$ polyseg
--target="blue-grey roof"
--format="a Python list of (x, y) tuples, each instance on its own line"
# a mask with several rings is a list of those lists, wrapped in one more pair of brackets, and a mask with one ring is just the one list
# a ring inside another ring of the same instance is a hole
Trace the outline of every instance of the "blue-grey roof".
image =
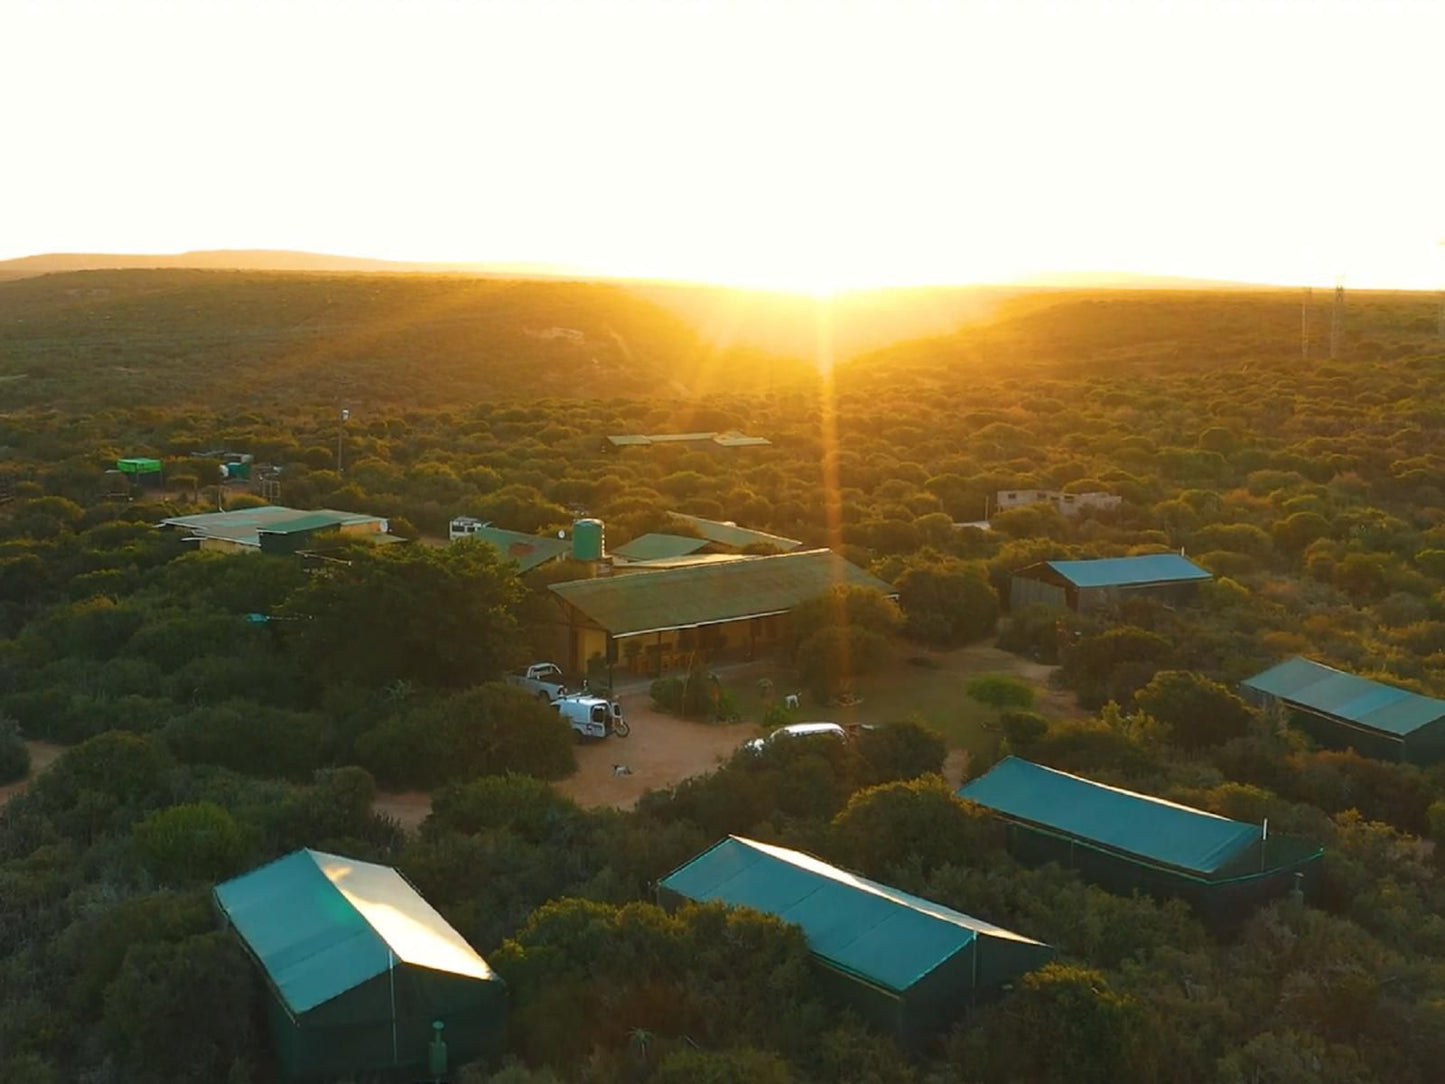
[(1304, 658), (1296, 657), (1247, 679), (1242, 685), (1295, 705), (1393, 735), (1404, 736), (1445, 716), (1445, 702), (1338, 670)]
[(1179, 554), (1168, 553), (1115, 558), (1045, 562), (1048, 566), (1078, 587), (1135, 586), (1149, 584), (1212, 579), (1212, 574)]
[(316, 851), (300, 850), (217, 886), (213, 893), (218, 906), (261, 964), (281, 998), (293, 1013), (303, 1013), (389, 970), (397, 961), (486, 981), (495, 979), (484, 959), (392, 868)]
[(957, 795), (1009, 817), (1160, 864), (1204, 875), (1220, 870), (1261, 838), (1262, 828), (1156, 798), (1101, 784), (1015, 757), (1008, 757), (982, 776), (962, 786)]
[(952, 909), (841, 870), (804, 853), (731, 835), (664, 878), (660, 886), (696, 902), (718, 901), (774, 915), (801, 928), (812, 952), (829, 964), (894, 991), (903, 992), (980, 936), (1001, 938), (1032, 945), (1041, 944)]

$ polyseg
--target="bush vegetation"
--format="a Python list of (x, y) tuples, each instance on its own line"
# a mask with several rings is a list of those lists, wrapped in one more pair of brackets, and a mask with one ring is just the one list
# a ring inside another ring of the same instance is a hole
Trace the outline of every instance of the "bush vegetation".
[[(1438, 1080), (1445, 990), (1445, 773), (1318, 748), (1237, 700), (1239, 679), (1299, 652), (1436, 696), (1445, 691), (1445, 366), (1430, 298), (1371, 293), (1352, 305), (1342, 359), (1299, 362), (1296, 300), (1281, 294), (1051, 294), (1008, 302), (989, 323), (839, 364), (828, 403), (808, 365), (723, 364), (684, 327), (610, 288), (406, 282), (375, 288), (432, 315), (322, 358), (336, 328), (372, 323), (353, 279), (118, 273), (61, 276), (0, 285), (0, 447), (0, 704), (28, 736), (71, 746), (0, 814), (0, 1080), (266, 1081), (277, 1077), (262, 1022), (263, 986), (246, 954), (215, 928), (206, 897), (215, 880), (306, 845), (397, 865), (508, 981), (514, 1006), (508, 1065), (465, 1068), (464, 1081), (826, 1080), (942, 1084), (1006, 1081)], [(871, 664), (984, 638), (1057, 669), (1084, 713), (1050, 720), (1003, 696), (1007, 747), (1042, 763), (1322, 842), (1327, 852), (1308, 906), (1275, 902), (1228, 937), (1207, 931), (1180, 902), (1110, 895), (1060, 868), (1017, 866), (988, 820), (941, 785), (945, 743), (922, 727), (900, 722), (843, 742), (784, 742), (642, 799), (633, 811), (579, 809), (545, 783), (571, 769), (571, 734), (553, 712), (495, 680), (545, 641), (546, 585), (577, 570), (544, 567), (521, 578), (478, 547), (340, 548), (316, 571), (284, 557), (195, 554), (151, 525), (163, 515), (196, 510), (193, 451), (224, 446), (283, 466), (282, 502), (380, 513), (435, 539), (457, 513), (548, 532), (585, 510), (606, 520), (610, 544), (675, 525), (671, 511), (728, 519), (840, 551), (898, 588), (899, 606), (866, 592), (837, 591), (804, 607), (779, 646), (815, 691), (835, 696)], [(1060, 958), (920, 1051), (905, 1051), (820, 997), (796, 930), (756, 914), (653, 906), (655, 881), (727, 832), (781, 842), (1057, 946)], [(1012, 570), (1043, 560), (1183, 549), (1218, 574), (1187, 606), (1133, 598), (1087, 616), (1032, 606), (1000, 616)], [(1000, 488), (1118, 493), (1118, 511), (1012, 510), (986, 531), (965, 527)], [(769, 436), (766, 449), (601, 448), (604, 434), (736, 428)], [(157, 455), (181, 483), (147, 502), (105, 499), (101, 472), (119, 454)], [(432, 816), (413, 834), (373, 811), (377, 785), (435, 788)], [(333, 388), (345, 381), (355, 408), (338, 467)], [(586, 347), (527, 333), (575, 326)]]

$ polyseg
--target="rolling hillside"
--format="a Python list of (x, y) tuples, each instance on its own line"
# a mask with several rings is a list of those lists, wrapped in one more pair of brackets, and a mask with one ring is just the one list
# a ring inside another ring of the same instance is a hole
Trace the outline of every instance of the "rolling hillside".
[(215, 403), (219, 398), (265, 406), (357, 401), (436, 407), (492, 397), (687, 395), (714, 385), (777, 381), (802, 370), (748, 352), (708, 347), (677, 317), (615, 286), (561, 281), (513, 281), (453, 276), (300, 274), (189, 270), (118, 270), (64, 273), (0, 282), (0, 386), (7, 406)]

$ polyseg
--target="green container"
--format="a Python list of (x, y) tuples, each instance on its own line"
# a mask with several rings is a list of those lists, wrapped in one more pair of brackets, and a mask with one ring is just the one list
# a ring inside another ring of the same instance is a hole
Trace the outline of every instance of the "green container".
[(157, 473), (161, 471), (162, 465), (160, 460), (151, 458), (124, 458), (116, 461), (117, 469), (124, 473), (131, 474), (140, 474)]
[(588, 518), (574, 521), (572, 559), (582, 561), (601, 561), (605, 551), (604, 525), (601, 520)]

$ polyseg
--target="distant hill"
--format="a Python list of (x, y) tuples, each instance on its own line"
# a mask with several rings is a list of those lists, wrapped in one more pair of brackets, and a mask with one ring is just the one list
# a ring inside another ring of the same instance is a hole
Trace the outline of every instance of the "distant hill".
[(175, 270), (54, 272), (0, 283), (0, 402), (13, 406), (42, 404), (97, 408), (109, 404), (244, 402), (280, 406), (348, 401), (422, 406), (457, 405), (483, 398), (638, 396), (661, 394), (684, 399), (711, 389), (763, 386), (807, 374), (808, 370), (752, 351), (710, 347), (679, 317), (614, 285), (544, 280), (523, 281), (455, 276)]
[(498, 277), (558, 277), (561, 273), (543, 265), (507, 264), (405, 262), (284, 250), (201, 250), (174, 254), (116, 254), (62, 253), (42, 254), (0, 261), (0, 278), (13, 278), (72, 271), (133, 269), (191, 269), (339, 273), (457, 273)]
[(1003, 299), (1047, 289), (1232, 289), (1239, 284), (1114, 272), (1072, 272), (1040, 274), (1018, 284), (884, 288), (845, 291), (822, 302), (811, 297), (769, 291), (578, 274), (541, 264), (433, 263), (404, 262), (279, 250), (213, 250), (161, 255), (47, 254), (0, 261), (0, 280), (84, 270), (149, 269), (195, 269), (362, 274), (463, 275), (475, 277), (604, 283), (622, 288), (681, 317), (704, 343), (719, 349), (745, 349), (798, 358), (814, 359), (819, 347), (819, 313), (826, 312), (832, 353), (836, 359), (845, 359), (903, 341), (946, 334), (989, 315)]

